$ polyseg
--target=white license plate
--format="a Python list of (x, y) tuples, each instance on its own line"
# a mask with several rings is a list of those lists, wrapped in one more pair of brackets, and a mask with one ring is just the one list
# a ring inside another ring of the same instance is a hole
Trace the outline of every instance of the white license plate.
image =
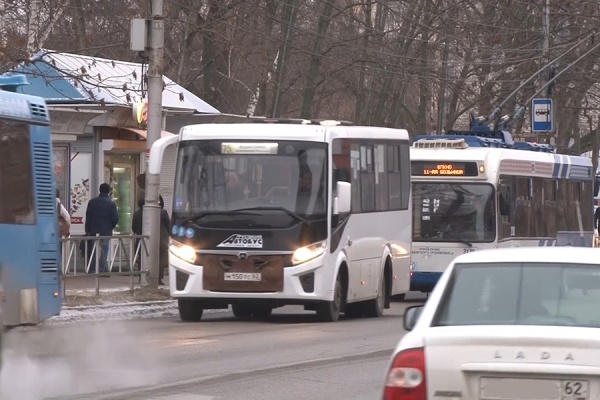
[(588, 400), (589, 396), (589, 381), (565, 380), (561, 381), (562, 392), (562, 396), (561, 400)]
[(480, 398), (483, 400), (583, 400), (589, 400), (589, 381), (568, 380), (530, 379), (508, 378), (482, 378), (480, 382)]
[(226, 272), (224, 275), (224, 280), (229, 281), (261, 281), (261, 273), (248, 273), (230, 272)]

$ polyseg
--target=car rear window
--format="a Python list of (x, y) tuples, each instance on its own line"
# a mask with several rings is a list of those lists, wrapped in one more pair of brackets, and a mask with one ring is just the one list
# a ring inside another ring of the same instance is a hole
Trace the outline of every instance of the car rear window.
[(508, 263), (492, 262), (477, 264), (457, 264), (449, 281), (433, 321), (432, 326), (483, 325), (542, 325), (600, 327), (600, 265), (553, 263)]

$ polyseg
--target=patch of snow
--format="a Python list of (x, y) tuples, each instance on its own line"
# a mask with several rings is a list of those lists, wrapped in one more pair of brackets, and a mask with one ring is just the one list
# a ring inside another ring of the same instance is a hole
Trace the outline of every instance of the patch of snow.
[(46, 321), (45, 324), (52, 325), (79, 322), (79, 321), (120, 320), (141, 319), (167, 317), (174, 317), (178, 316), (178, 311), (176, 302), (172, 301), (161, 302), (163, 303), (154, 302), (150, 304), (142, 302), (81, 307), (64, 307), (61, 311), (60, 315), (53, 317)]
[(103, 304), (93, 305), (69, 306), (62, 306), (62, 311), (69, 310), (86, 310), (92, 308), (113, 308), (117, 307), (140, 306), (165, 305), (171, 304), (175, 304), (177, 302), (174, 300), (157, 300), (153, 301), (134, 301), (115, 303), (107, 302)]
[[(44, 322), (45, 325), (58, 325), (71, 324), (79, 322), (98, 321), (118, 321), (138, 319), (169, 318), (179, 318), (179, 314), (176, 301), (171, 300), (167, 301), (143, 302), (122, 303), (80, 307), (63, 307), (61, 311), (60, 315), (53, 317)], [(228, 309), (218, 309), (214, 310), (204, 310), (205, 314), (219, 313), (228, 312)]]

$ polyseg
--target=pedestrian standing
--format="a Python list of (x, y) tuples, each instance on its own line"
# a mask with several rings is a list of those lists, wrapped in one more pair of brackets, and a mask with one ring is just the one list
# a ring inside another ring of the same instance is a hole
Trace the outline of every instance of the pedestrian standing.
[[(110, 185), (106, 183), (102, 183), (99, 188), (99, 195), (90, 200), (87, 207), (85, 225), (86, 236), (93, 236), (98, 235), (106, 237), (112, 236), (114, 229), (118, 223), (119, 219), (117, 209), (115, 202), (110, 199), (109, 195), (111, 191)], [(98, 269), (102, 273), (107, 273), (106, 263), (109, 253), (109, 245), (110, 239), (107, 238), (100, 241), (101, 247), (100, 259)], [(92, 251), (92, 257), (95, 257), (95, 253)], [(98, 250), (98, 243), (94, 249)]]

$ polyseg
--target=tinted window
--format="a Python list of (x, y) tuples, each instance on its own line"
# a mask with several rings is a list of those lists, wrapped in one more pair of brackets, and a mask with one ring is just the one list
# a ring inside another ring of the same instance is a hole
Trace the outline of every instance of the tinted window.
[[(324, 218), (327, 210), (327, 144), (321, 143), (282, 141), (273, 144), (255, 141), (240, 144), (226, 141), (189, 141), (181, 144), (179, 152), (173, 212), (178, 215), (195, 215), (206, 213), (261, 207), (276, 207), (283, 208), (309, 218)], [(235, 146), (243, 146), (235, 151)], [(253, 145), (258, 150), (250, 150)]]
[(447, 287), (434, 320), (433, 326), (479, 325), (566, 325), (600, 327), (600, 266), (575, 264), (507, 263), (457, 264)]
[(332, 155), (334, 172), (334, 192), (337, 180), (348, 180), (352, 185), (352, 213), (361, 213), (398, 210), (407, 210), (410, 198), (410, 169), (409, 146), (408, 142), (397, 140), (338, 139), (334, 139)]
[(29, 130), (27, 124), (0, 120), (0, 223), (9, 224), (35, 224), (35, 208), (33, 192), (33, 178)]

